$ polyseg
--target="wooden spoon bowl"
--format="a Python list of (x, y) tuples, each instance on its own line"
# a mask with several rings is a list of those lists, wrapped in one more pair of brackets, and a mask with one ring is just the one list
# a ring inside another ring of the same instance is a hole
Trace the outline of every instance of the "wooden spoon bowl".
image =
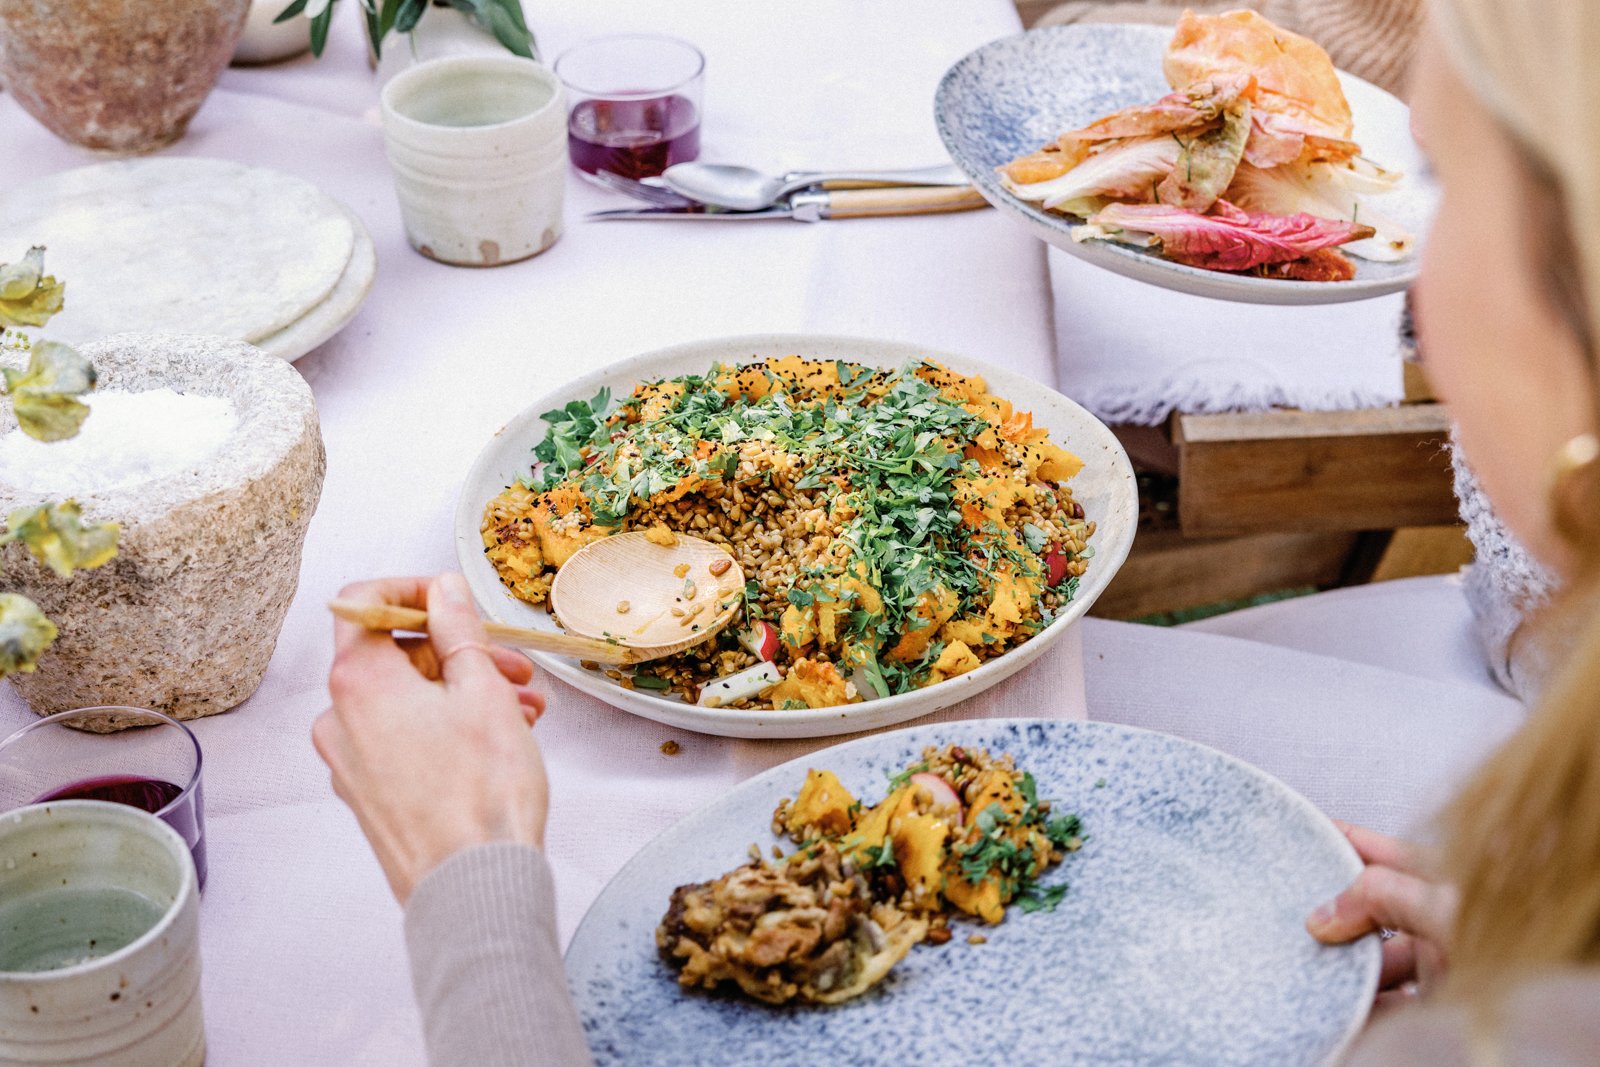
[(715, 635), (739, 616), (743, 605), (744, 571), (725, 547), (682, 533), (665, 537), (655, 531), (621, 533), (584, 546), (559, 568), (550, 593), (551, 611), (566, 630), (640, 651), (639, 660), (660, 658), (680, 652)]

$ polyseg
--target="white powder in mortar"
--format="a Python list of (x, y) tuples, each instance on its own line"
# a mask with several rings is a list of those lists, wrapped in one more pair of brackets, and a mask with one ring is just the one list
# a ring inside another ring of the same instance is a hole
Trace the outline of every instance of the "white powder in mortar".
[(47, 443), (34, 440), (17, 428), (0, 437), (0, 482), (42, 494), (78, 494), (124, 487), (198, 468), (226, 442), (238, 423), (233, 401), (226, 397), (181, 394), (167, 388), (141, 392), (95, 392), (84, 398), (92, 410), (77, 436), (63, 441)]

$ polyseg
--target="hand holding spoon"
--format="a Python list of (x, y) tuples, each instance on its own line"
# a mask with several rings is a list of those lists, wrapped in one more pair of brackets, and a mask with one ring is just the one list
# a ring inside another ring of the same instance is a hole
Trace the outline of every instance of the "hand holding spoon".
[[(553, 632), (485, 622), (486, 634), (497, 643), (607, 664), (636, 664), (676, 654), (717, 634), (741, 613), (745, 578), (742, 569), (725, 548), (689, 535), (652, 531), (621, 533), (586, 545), (560, 567), (551, 591), (551, 607), (568, 632)], [(372, 630), (427, 632), (427, 616), (423, 610), (334, 599), (328, 606), (336, 616)]]

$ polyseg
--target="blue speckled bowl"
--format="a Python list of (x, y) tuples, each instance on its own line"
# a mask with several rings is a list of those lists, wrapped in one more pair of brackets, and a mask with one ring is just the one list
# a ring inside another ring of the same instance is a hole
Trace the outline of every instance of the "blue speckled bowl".
[(1170, 91), (1162, 74), (1162, 57), (1172, 32), (1168, 27), (1090, 24), (1039, 29), (986, 44), (957, 62), (942, 79), (935, 96), (935, 120), (949, 154), (990, 202), (1052, 245), (1109, 270), (1159, 286), (1218, 299), (1271, 304), (1321, 304), (1366, 299), (1402, 290), (1415, 280), (1423, 237), (1438, 195), (1409, 131), (1409, 111), (1399, 99), (1343, 71), (1339, 76), (1355, 117), (1355, 136), (1369, 159), (1406, 174), (1397, 189), (1372, 199), (1374, 206), (1418, 236), (1417, 252), (1400, 263), (1377, 263), (1354, 258), (1357, 275), (1348, 282), (1307, 282), (1239, 276), (1179, 265), (1146, 251), (1101, 240), (1074, 243), (1069, 229), (1082, 220), (1049, 212), (1012, 195), (1001, 186), (994, 168), (1120, 107), (1152, 101)]
[[(995, 1063), (1303, 1067), (1329, 1062), (1362, 1025), (1376, 987), (1380, 954), (1376, 937), (1337, 949), (1317, 945), (1302, 928), (1305, 913), (1354, 879), (1361, 862), (1331, 822), (1279, 781), (1224, 754), (1180, 739), (1116, 725), (1081, 722), (992, 720), (928, 725), (853, 741), (763, 773), (650, 842), (610, 883), (587, 914), (567, 953), (567, 969), (594, 1055), (601, 1064)], [(798, 790), (808, 766), (827, 767), (866, 802), (881, 798), (888, 775), (916, 759), (925, 745), (950, 743), (1012, 753), (1060, 810), (1080, 813), (1088, 836), (1085, 847), (1045, 879), (1072, 885), (1057, 911), (1025, 915), (1015, 908), (980, 947), (965, 943), (977, 926), (960, 925), (948, 946), (918, 946), (879, 987), (853, 1002), (830, 1008), (774, 1009), (741, 999), (684, 992), (657, 956), (652, 935), (675, 886), (714, 877), (745, 861), (749, 844), (771, 847), (770, 814), (779, 799)]]

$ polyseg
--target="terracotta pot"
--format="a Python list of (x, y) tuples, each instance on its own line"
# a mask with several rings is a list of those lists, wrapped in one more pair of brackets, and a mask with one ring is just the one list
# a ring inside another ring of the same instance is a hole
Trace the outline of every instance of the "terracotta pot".
[(86, 147), (123, 153), (152, 151), (179, 138), (232, 55), (248, 14), (249, 0), (0, 0), (0, 79), (24, 109), (57, 135)]

